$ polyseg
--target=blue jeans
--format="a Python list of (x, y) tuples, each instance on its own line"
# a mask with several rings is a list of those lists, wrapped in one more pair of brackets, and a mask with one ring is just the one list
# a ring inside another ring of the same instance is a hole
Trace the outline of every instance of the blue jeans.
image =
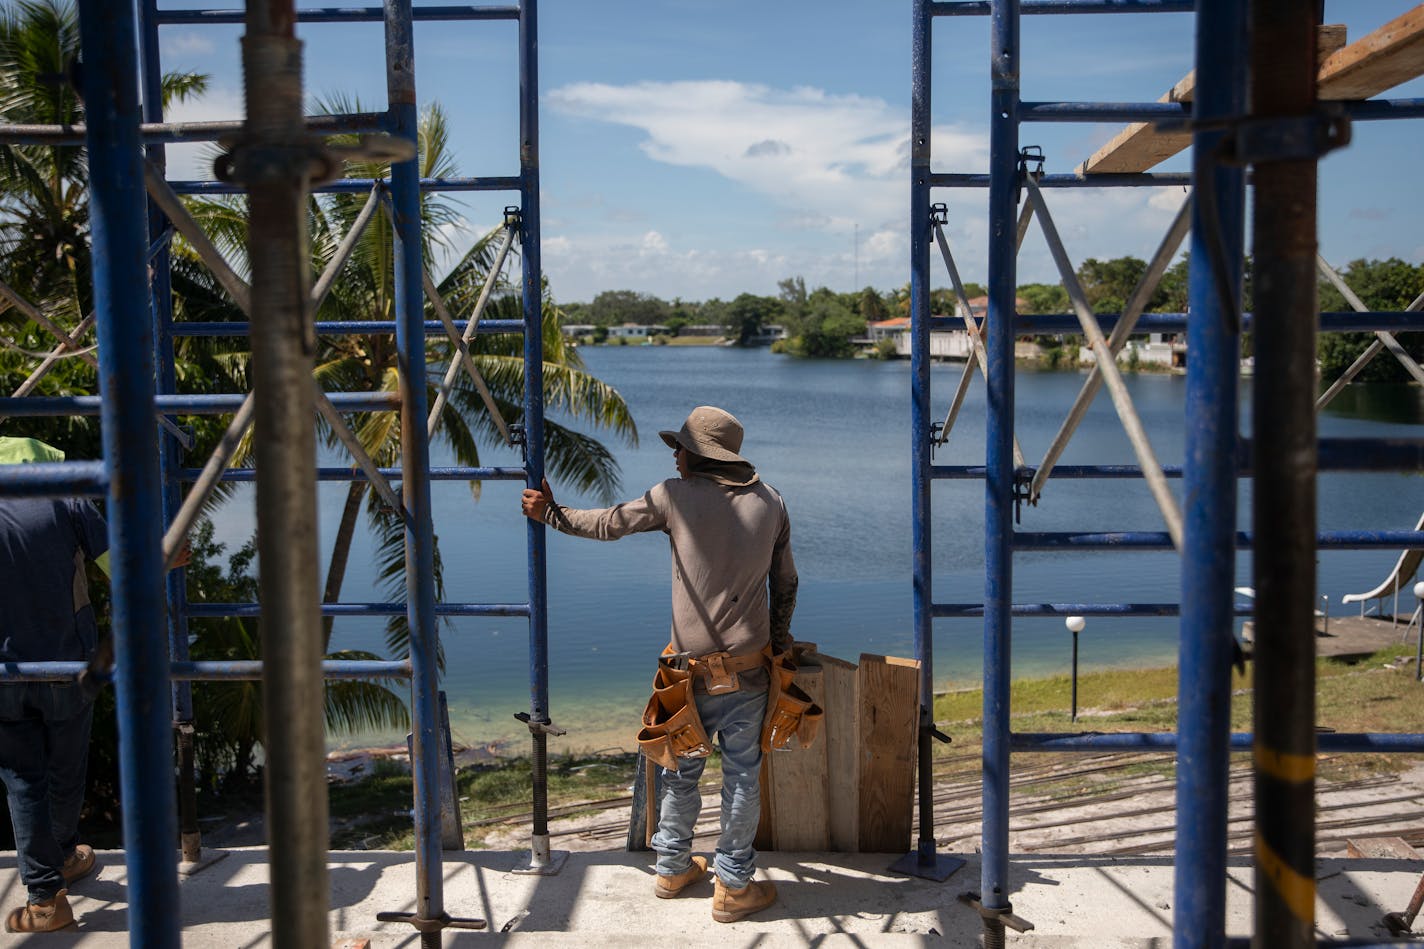
[[(708, 736), (714, 735), (722, 754), (723, 775), (721, 809), (721, 833), (717, 846), (714, 865), (718, 876), (726, 887), (739, 890), (748, 884), (755, 870), (756, 853), (753, 844), (760, 818), (759, 772), (762, 756), (760, 739), (768, 694), (764, 691), (736, 691), (720, 695), (696, 694), (697, 708)], [(657, 855), (656, 872), (662, 875), (675, 875), (686, 871), (690, 865), (692, 832), (702, 805), (697, 786), (707, 759), (682, 759), (679, 771), (660, 770), (663, 788), (658, 829), (650, 843)]]
[(67, 855), (72, 853), (79, 841), (78, 822), (83, 802), (93, 704), (85, 699), (77, 685), (45, 683), (0, 684), (0, 778), (6, 787), (22, 883), (28, 887), (30, 902), (52, 899), (65, 886), (61, 870)]

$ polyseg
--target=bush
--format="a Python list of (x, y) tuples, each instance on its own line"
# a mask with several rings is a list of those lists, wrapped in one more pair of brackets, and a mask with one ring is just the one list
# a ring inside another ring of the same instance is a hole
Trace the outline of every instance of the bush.
[(885, 338), (877, 341), (868, 354), (871, 358), (885, 360), (897, 358), (898, 354), (894, 339)]

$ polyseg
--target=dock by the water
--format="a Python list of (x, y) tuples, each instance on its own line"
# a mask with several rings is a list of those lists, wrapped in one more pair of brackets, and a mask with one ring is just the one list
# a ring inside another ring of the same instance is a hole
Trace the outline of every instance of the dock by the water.
[[(1392, 645), (1417, 642), (1419, 625), (1417, 621), (1411, 630), (1408, 615), (1394, 618), (1348, 616), (1316, 617), (1316, 649), (1318, 657), (1347, 658), (1366, 656)], [(1242, 637), (1248, 649), (1254, 641), (1254, 622), (1248, 619), (1242, 626)]]

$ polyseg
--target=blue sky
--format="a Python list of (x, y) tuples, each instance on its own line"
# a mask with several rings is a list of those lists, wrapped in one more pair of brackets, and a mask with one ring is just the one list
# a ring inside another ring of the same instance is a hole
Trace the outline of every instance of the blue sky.
[[(560, 301), (587, 301), (602, 290), (626, 289), (691, 300), (774, 292), (781, 278), (801, 275), (810, 287), (893, 289), (908, 282), (909, 0), (542, 0), (540, 7), (541, 159), (544, 269)], [(1024, 17), (1022, 83), (1024, 99), (1151, 101), (1173, 86), (1192, 66), (1194, 18), (1186, 14)], [(1340, 266), (1357, 257), (1396, 257), (1424, 262), (1424, 200), (1414, 179), (1424, 147), (1424, 122), (1356, 123), (1353, 145), (1321, 163), (1321, 249), (1328, 260)], [(508, 175), (518, 173), (517, 33), (513, 22), (416, 24), (417, 89), (422, 104), (438, 100), (451, 116), (453, 152), (464, 175)], [(988, 23), (980, 17), (936, 20), (933, 89), (935, 171), (987, 171)], [(1149, 257), (1184, 196), (1180, 188), (1051, 192), (1048, 201), (1073, 262), (1124, 254)], [(304, 24), (308, 95), (354, 94), (371, 109), (385, 105), (382, 29), (376, 24)], [(237, 27), (167, 26), (160, 31), (164, 68), (205, 70), (214, 78), (210, 95), (175, 112), (175, 120), (233, 118), (242, 114)], [(936, 190), (934, 200), (950, 204), (950, 241), (965, 280), (985, 280), (986, 200), (982, 191)], [(1113, 125), (1025, 126), (1022, 142), (1044, 146), (1048, 172), (1068, 172), (1120, 129)], [(1415, 5), (1407, 0), (1327, 0), (1325, 22), (1346, 24), (1352, 41)], [(463, 195), (459, 199), (469, 238), (494, 227), (513, 195)], [(1054, 269), (1041, 239), (1030, 237), (1020, 257), (1019, 282), (1052, 280)], [(171, 177), (207, 177), (197, 148), (172, 150)], [(1424, 79), (1385, 92), (1391, 98), (1424, 96)], [(1184, 155), (1158, 169), (1185, 169)]]

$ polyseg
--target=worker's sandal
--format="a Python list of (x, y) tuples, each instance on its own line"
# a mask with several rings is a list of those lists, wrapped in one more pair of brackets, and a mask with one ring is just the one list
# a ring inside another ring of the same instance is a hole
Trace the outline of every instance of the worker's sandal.
[(713, 901), (712, 916), (715, 921), (725, 923), (735, 922), (772, 905), (776, 900), (776, 889), (774, 884), (767, 882), (751, 881), (744, 888), (734, 890), (726, 887), (719, 878), (716, 882)]
[(71, 908), (67, 900), (67, 890), (60, 890), (51, 900), (29, 903), (12, 911), (6, 919), (5, 928), (7, 932), (18, 933), (39, 933), (52, 932), (75, 926), (75, 919)]
[(86, 844), (79, 844), (70, 855), (66, 857), (61, 870), (66, 885), (72, 884), (92, 874), (97, 868), (97, 859), (92, 847)]
[(655, 895), (659, 898), (672, 898), (677, 896), (686, 888), (702, 881), (706, 877), (708, 862), (704, 856), (694, 855), (691, 859), (691, 865), (689, 869), (679, 874), (671, 875), (658, 874), (655, 887)]

